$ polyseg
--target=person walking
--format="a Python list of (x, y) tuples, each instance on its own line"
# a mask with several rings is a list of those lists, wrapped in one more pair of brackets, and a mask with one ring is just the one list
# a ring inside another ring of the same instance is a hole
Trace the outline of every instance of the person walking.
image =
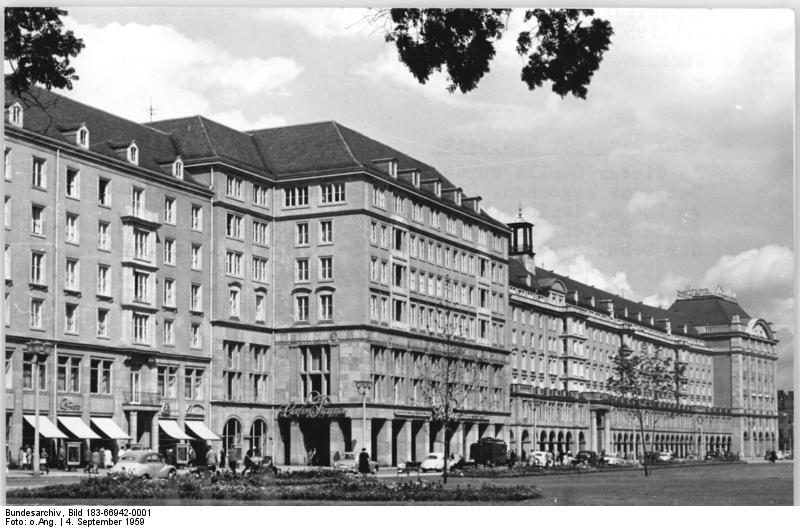
[(511, 450), (508, 455), (507, 464), (509, 469), (513, 469), (514, 465), (515, 465), (517, 456), (515, 451)]
[(242, 475), (243, 476), (250, 474), (252, 474), (253, 470), (252, 450), (248, 450), (245, 455), (243, 463), (244, 469)]
[(111, 449), (106, 449), (103, 454), (104, 459), (103, 461), (104, 465), (106, 468), (110, 468), (113, 466), (113, 462)]
[(48, 453), (46, 449), (42, 447), (40, 455), (40, 472), (43, 471), (47, 474), (49, 474)]
[(27, 445), (26, 452), (26, 463), (28, 467), (28, 469), (33, 469), (33, 451), (31, 447)]
[(208, 449), (206, 453), (206, 469), (212, 474), (216, 472), (217, 464), (217, 457), (216, 453), (214, 449)]
[(19, 452), (18, 455), (18, 468), (23, 470), (27, 469), (27, 456), (26, 451), (24, 447), (21, 447)]
[(237, 466), (236, 451), (232, 445), (228, 450), (227, 454), (227, 458), (228, 466), (232, 473), (234, 477), (236, 476)]
[(196, 453), (195, 452), (191, 445), (189, 445), (188, 448), (187, 453), (188, 465), (190, 466), (194, 466), (195, 464)]
[(104, 447), (100, 447), (99, 450), (100, 459), (100, 463), (99, 468), (104, 469), (105, 467), (105, 451), (106, 451)]
[(64, 446), (65, 445), (61, 444), (58, 450), (57, 457), (57, 467), (62, 470), (66, 470), (66, 451)]
[(96, 448), (91, 455), (91, 469), (90, 473), (98, 474), (98, 469), (102, 463), (102, 459), (98, 450)]
[(370, 457), (366, 450), (367, 449), (363, 447), (358, 459), (358, 470), (364, 478), (370, 471)]

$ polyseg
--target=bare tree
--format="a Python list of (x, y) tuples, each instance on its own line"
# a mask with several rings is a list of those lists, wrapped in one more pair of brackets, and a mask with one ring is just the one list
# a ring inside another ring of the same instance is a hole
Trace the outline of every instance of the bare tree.
[[(654, 434), (659, 424), (677, 414), (686, 382), (685, 373), (686, 365), (677, 358), (667, 357), (661, 349), (654, 354), (646, 353), (638, 354), (623, 344), (616, 355), (612, 358), (612, 375), (606, 382), (608, 389), (625, 400), (621, 407), (638, 426), (643, 448), (643, 464), (645, 476), (649, 476), (647, 452), (652, 450)], [(648, 446), (648, 435), (651, 440)]]
[[(422, 378), (420, 404), (431, 409), (430, 427), (443, 431), (444, 447), (444, 456), (443, 481), (447, 482), (450, 442), (452, 435), (457, 429), (464, 411), (471, 406), (480, 405), (483, 396), (478, 388), (483, 382), (483, 369), (487, 366), (476, 353), (465, 348), (462, 329), (456, 324), (450, 321), (451, 314), (442, 312), (436, 324), (443, 332), (444, 336), (440, 342), (432, 346), (428, 351), (428, 365)], [(442, 322), (442, 316), (449, 321)]]

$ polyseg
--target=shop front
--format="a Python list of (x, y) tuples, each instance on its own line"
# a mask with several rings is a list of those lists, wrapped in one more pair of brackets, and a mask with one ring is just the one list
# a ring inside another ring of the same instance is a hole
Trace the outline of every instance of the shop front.
[(194, 436), (188, 442), (194, 456), (188, 456), (190, 465), (205, 465), (206, 455), (209, 450), (219, 450), (219, 442), (223, 441), (221, 437), (217, 435), (207, 427), (203, 421), (197, 420), (189, 420), (187, 419), (185, 423), (187, 433)]
[(275, 451), (278, 462), (290, 465), (309, 465), (330, 466), (336, 455), (340, 456), (351, 448), (351, 428), (344, 408), (331, 406), (329, 397), (314, 391), (304, 403), (292, 402), (282, 407), (278, 413), (279, 443), (282, 449)]
[[(38, 418), (39, 424), (39, 441), (40, 449), (46, 452), (49, 460), (55, 461), (60, 442), (62, 442), (69, 438), (68, 435), (64, 434), (48, 417), (40, 414)], [(25, 449), (28, 447), (33, 448), (36, 428), (36, 416), (25, 414), (23, 422), (21, 447)], [(16, 453), (11, 453), (11, 458), (17, 460)]]
[(166, 462), (177, 467), (182, 467), (187, 465), (189, 460), (188, 454), (189, 442), (193, 439), (184, 432), (176, 420), (165, 420), (163, 419), (158, 422), (160, 432), (159, 435), (159, 451), (164, 457)]

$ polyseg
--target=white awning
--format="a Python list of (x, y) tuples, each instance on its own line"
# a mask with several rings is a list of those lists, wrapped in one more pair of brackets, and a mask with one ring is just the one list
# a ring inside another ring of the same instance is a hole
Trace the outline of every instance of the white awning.
[(167, 420), (162, 420), (164, 421), (159, 421), (159, 425), (164, 432), (171, 437), (175, 439), (182, 440), (191, 440), (192, 438), (182, 431), (178, 425), (177, 421)]
[[(45, 416), (39, 415), (39, 431), (41, 435), (47, 438), (69, 438), (63, 433)], [(33, 427), (35, 428), (35, 416), (31, 415), (24, 415), (25, 420)]]
[(185, 424), (191, 431), (202, 439), (207, 440), (223, 440), (212, 431), (201, 421), (186, 421)]
[(77, 437), (81, 439), (100, 439), (100, 436), (93, 432), (87, 424), (77, 417), (58, 417), (59, 421)]
[(111, 418), (91, 418), (91, 421), (107, 436), (111, 439), (129, 439), (132, 438), (119, 427), (114, 422)]

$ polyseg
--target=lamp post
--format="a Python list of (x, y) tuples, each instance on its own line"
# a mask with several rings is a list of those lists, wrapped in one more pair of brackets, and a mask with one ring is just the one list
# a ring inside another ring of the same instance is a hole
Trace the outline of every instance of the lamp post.
[(704, 419), (703, 416), (698, 415), (695, 419), (699, 430), (700, 449), (701, 453), (698, 453), (698, 457), (702, 457), (705, 458), (705, 450), (706, 452), (705, 443), (703, 437), (703, 431), (702, 427)]
[(368, 392), (371, 390), (372, 382), (368, 380), (359, 380), (355, 382), (359, 395), (362, 397), (362, 448), (366, 448), (366, 400)]
[(755, 439), (756, 441), (755, 427), (757, 422), (755, 418), (748, 418), (747, 423), (749, 427), (750, 445), (750, 457), (755, 459)]
[(45, 361), (50, 353), (52, 346), (51, 344), (46, 344), (40, 341), (29, 341), (26, 347), (27, 352), (34, 355), (34, 370), (33, 375), (35, 399), (34, 404), (34, 420), (35, 428), (33, 454), (33, 466), (32, 468), (34, 477), (40, 477), (39, 437), (39, 408), (40, 404), (39, 400), (40, 380), (40, 362)]

